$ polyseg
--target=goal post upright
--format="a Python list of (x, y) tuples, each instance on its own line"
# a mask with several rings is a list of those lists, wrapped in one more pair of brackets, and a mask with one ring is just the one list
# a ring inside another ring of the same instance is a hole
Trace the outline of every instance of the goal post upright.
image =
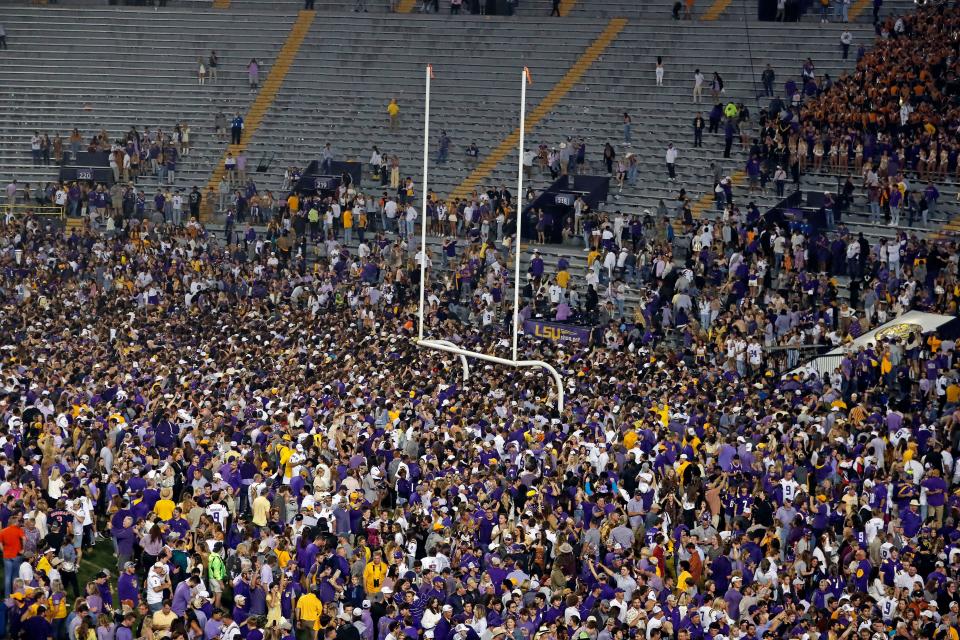
[(518, 183), (515, 201), (516, 233), (514, 244), (514, 294), (512, 322), (512, 358), (508, 359), (462, 348), (447, 340), (423, 338), (426, 313), (426, 248), (427, 230), (430, 88), (433, 71), (432, 65), (428, 64), (425, 69), (425, 110), (423, 152), (423, 170), (420, 253), (420, 283), (417, 346), (459, 356), (462, 362), (464, 383), (469, 379), (469, 368), (468, 357), (510, 367), (541, 369), (549, 373), (556, 385), (557, 412), (563, 413), (565, 398), (562, 376), (552, 364), (539, 360), (518, 360), (518, 336), (520, 329), (519, 299), (520, 281), (520, 259), (521, 243), (523, 168), (526, 108), (526, 86), (532, 80), (527, 66), (523, 68), (521, 82), (520, 132), (518, 146)]

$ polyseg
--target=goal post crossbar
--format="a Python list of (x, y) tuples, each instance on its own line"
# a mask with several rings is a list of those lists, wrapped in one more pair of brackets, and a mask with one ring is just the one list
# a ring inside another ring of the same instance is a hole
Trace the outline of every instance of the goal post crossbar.
[(461, 348), (446, 340), (421, 339), (415, 342), (420, 347), (450, 353), (461, 357), (464, 369), (464, 380), (468, 380), (469, 372), (467, 358), (474, 358), (497, 364), (519, 368), (537, 368), (545, 370), (552, 376), (557, 388), (557, 410), (562, 414), (565, 397), (562, 377), (555, 367), (546, 362), (538, 360), (512, 360)]

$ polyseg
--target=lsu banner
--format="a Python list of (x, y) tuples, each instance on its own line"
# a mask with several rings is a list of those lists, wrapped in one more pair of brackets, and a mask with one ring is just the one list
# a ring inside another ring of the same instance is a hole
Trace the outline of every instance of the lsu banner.
[(576, 341), (585, 345), (589, 344), (593, 327), (587, 326), (578, 326), (540, 321), (530, 320), (526, 320), (523, 325), (524, 333), (549, 340), (553, 342), (571, 342)]

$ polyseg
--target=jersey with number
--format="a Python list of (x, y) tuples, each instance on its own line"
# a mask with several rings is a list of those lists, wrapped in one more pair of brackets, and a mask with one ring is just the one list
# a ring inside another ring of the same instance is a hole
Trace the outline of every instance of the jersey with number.
[(795, 498), (800, 485), (795, 480), (789, 479), (781, 479), (780, 483), (782, 490), (782, 494), (783, 500), (789, 500), (793, 501)]
[(222, 504), (214, 503), (208, 506), (205, 513), (225, 531), (229, 514), (228, 510)]
[(879, 600), (878, 604), (883, 620), (887, 622), (891, 621), (893, 619), (896, 608), (897, 600), (888, 597), (884, 597)]

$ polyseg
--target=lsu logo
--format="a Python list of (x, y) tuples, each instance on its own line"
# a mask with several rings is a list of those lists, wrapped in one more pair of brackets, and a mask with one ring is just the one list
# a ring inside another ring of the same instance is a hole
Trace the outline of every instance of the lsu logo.
[(558, 327), (538, 324), (534, 326), (533, 332), (535, 336), (548, 339), (555, 342), (566, 340), (579, 340), (579, 335), (574, 331), (568, 330)]

